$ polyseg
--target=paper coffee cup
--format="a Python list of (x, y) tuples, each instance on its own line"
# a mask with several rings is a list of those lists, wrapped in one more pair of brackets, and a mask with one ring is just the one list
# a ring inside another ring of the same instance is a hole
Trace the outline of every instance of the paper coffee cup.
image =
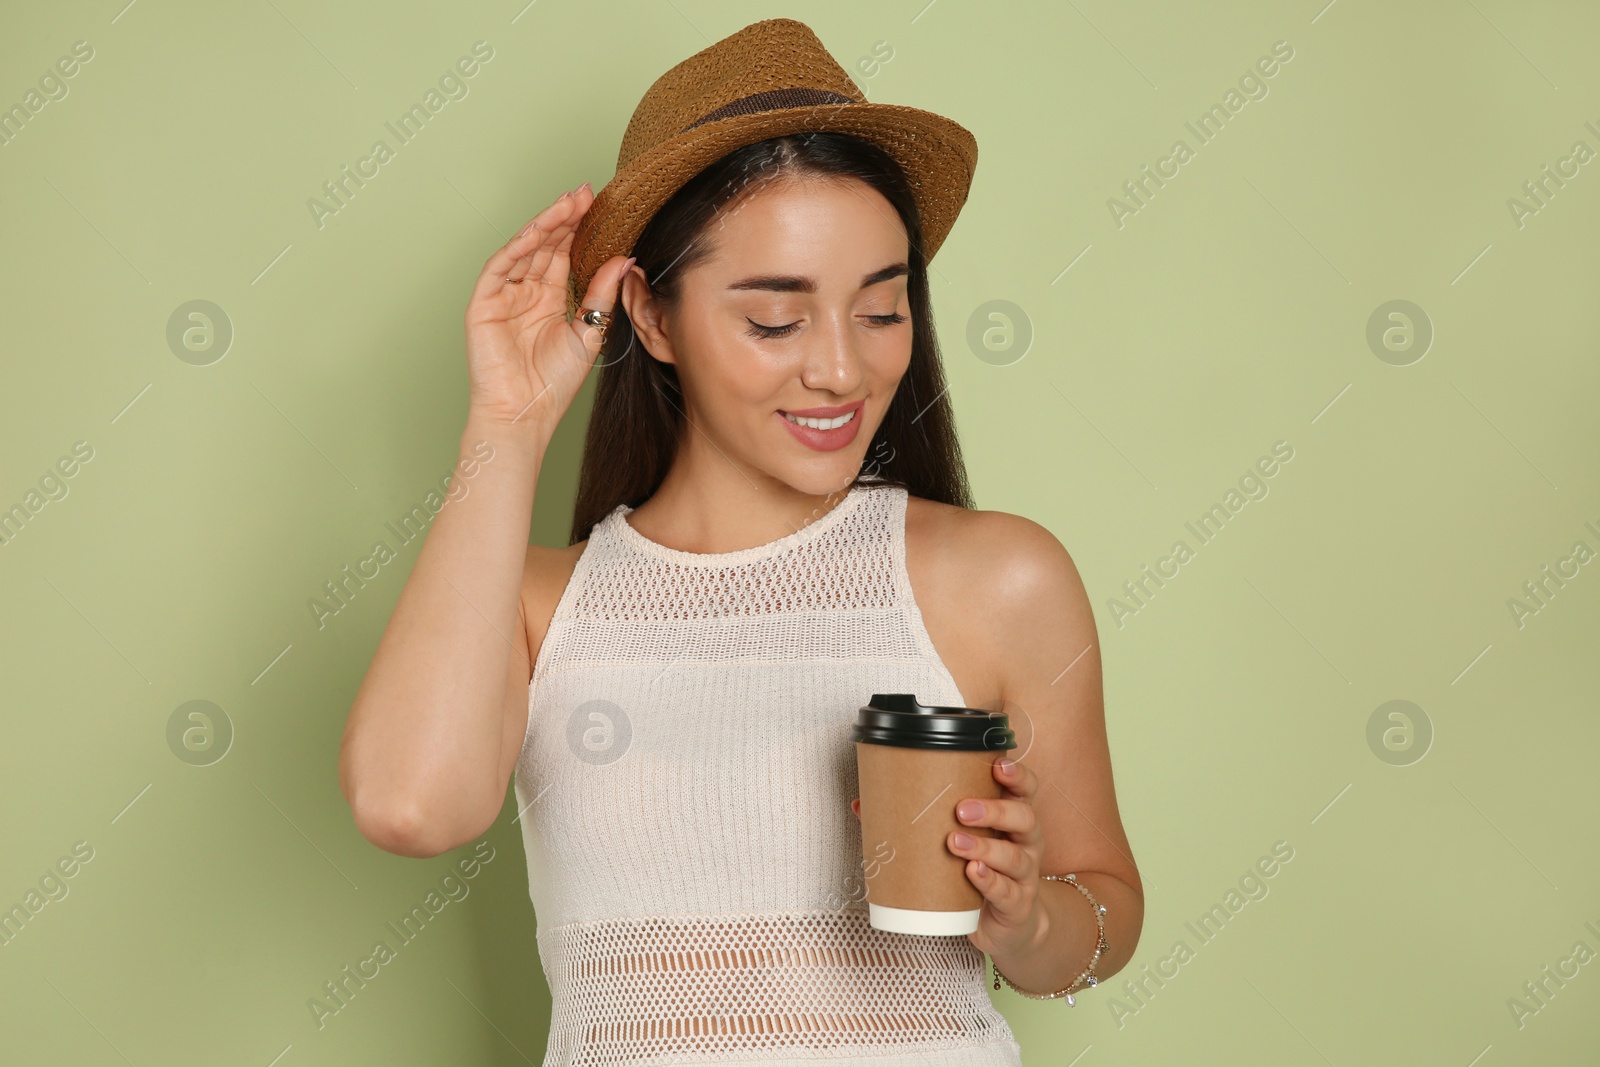
[(965, 797), (999, 799), (1003, 792), (991, 769), (997, 753), (1017, 747), (1006, 715), (962, 707), (922, 706), (912, 694), (874, 694), (868, 705), (860, 707), (852, 735), (856, 746), (865, 883), (870, 926), (886, 931), (933, 935), (970, 934), (978, 928), (983, 898), (964, 873), (967, 860), (951, 852), (946, 843), (949, 833), (959, 828), (976, 838), (1001, 836), (988, 828), (967, 826), (956, 818), (955, 807)]

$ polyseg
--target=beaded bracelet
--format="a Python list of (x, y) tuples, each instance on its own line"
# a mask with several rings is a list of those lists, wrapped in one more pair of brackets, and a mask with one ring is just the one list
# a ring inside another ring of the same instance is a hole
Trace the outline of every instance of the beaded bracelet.
[(1066, 987), (1055, 992), (1044, 994), (1031, 993), (1018, 987), (1000, 972), (998, 965), (994, 966), (995, 976), (994, 989), (998, 990), (1002, 979), (1013, 990), (1019, 994), (1032, 999), (1053, 999), (1065, 995), (1068, 1006), (1075, 1006), (1075, 999), (1072, 993), (1082, 981), (1088, 988), (1097, 985), (1099, 979), (1092, 973), (1100, 957), (1110, 948), (1105, 937), (1104, 916), (1107, 909), (1097, 901), (1087, 888), (1076, 880), (1076, 874), (1070, 873), (1065, 875), (1043, 875), (1044, 880), (1064, 881), (1072, 885), (1087, 898), (1091, 905), (1098, 929), (1096, 949), (1087, 967)]

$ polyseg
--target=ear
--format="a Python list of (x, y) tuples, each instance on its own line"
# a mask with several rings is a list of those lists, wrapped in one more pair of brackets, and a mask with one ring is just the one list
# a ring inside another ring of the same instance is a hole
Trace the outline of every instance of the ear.
[(618, 301), (626, 312), (638, 341), (652, 357), (663, 363), (676, 365), (677, 361), (671, 340), (666, 330), (664, 305), (651, 293), (642, 268), (635, 263), (622, 278)]

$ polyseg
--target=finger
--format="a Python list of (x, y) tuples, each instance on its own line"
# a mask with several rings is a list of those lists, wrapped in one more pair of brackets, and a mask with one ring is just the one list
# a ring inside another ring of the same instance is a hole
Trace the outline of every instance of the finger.
[[(633, 269), (636, 260), (630, 257), (616, 256), (602, 265), (592, 278), (583, 299), (578, 302), (581, 308), (617, 314), (618, 290), (625, 275)], [(571, 327), (588, 350), (597, 354), (601, 346), (601, 333), (599, 329), (584, 322), (580, 315), (572, 320)]]
[(525, 228), (488, 258), (480, 275), (477, 295), (486, 295), (497, 290), (513, 272), (512, 268), (522, 259), (536, 253), (547, 240), (559, 243), (562, 230), (574, 214), (575, 202), (573, 196), (565, 195), (540, 212)]
[(995, 778), (1010, 792), (1021, 797), (1031, 798), (1036, 795), (1039, 783), (1037, 775), (1029, 768), (1020, 762), (1003, 757), (994, 762), (993, 771)]
[[(961, 835), (960, 831), (954, 831), (950, 834), (948, 847), (954, 854), (970, 861), (979, 861), (1013, 879), (1021, 881), (1036, 876), (1038, 863), (1032, 851), (1021, 844), (1007, 838), (999, 838), (974, 835)], [(965, 836), (971, 843), (966, 845), (958, 843), (959, 836)]]
[(578, 201), (569, 191), (541, 211), (490, 259), (488, 266), (505, 267), (536, 250), (544, 243), (559, 239), (559, 230), (572, 223)]
[(559, 288), (565, 288), (566, 272), (570, 267), (569, 252), (577, 226), (581, 220), (583, 212), (581, 208), (573, 209), (566, 217), (536, 222), (533, 229), (520, 235), (529, 245), (507, 272), (505, 280), (509, 282), (548, 282)]
[(956, 806), (957, 819), (965, 825), (990, 827), (995, 830), (1025, 838), (1031, 837), (1038, 829), (1037, 814), (1031, 803), (1025, 799), (989, 798), (984, 799), (968, 798)]
[(989, 904), (996, 917), (1002, 924), (1019, 925), (1026, 922), (1031, 909), (1031, 901), (1023, 883), (996, 870), (982, 861), (972, 860), (966, 864), (967, 876)]
[(560, 290), (566, 291), (566, 276), (573, 267), (573, 239), (578, 233), (578, 226), (590, 206), (573, 193), (573, 200), (579, 204), (566, 218), (555, 223), (545, 240), (528, 253), (528, 266), (522, 276), (533, 278), (534, 282), (548, 282)]
[(570, 266), (570, 251), (576, 231), (594, 198), (593, 193), (581, 186), (568, 195), (575, 206), (571, 212), (550, 227), (546, 239), (532, 250), (525, 276), (532, 275), (537, 280), (547, 280), (564, 290)]
[(859, 797), (852, 800), (851, 807), (858, 819), (860, 818), (860, 799)]

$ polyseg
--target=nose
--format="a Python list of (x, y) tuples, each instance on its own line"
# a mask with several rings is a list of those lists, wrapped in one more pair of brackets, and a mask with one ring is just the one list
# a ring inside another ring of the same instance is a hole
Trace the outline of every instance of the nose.
[(810, 336), (811, 343), (805, 347), (800, 379), (807, 388), (842, 395), (857, 393), (864, 376), (863, 360), (855, 348), (850, 316), (846, 314), (832, 318), (829, 328), (813, 330)]

